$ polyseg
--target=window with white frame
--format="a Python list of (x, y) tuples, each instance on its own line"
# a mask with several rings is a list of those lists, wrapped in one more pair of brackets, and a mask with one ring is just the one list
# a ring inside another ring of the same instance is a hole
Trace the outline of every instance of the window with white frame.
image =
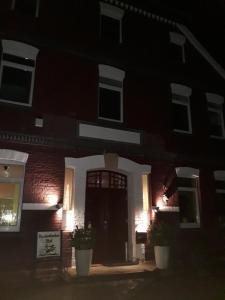
[(211, 137), (220, 138), (224, 138), (225, 136), (224, 124), (223, 109), (224, 98), (222, 96), (215, 94), (210, 93), (206, 93), (206, 96), (208, 104), (208, 114), (210, 129), (210, 135)]
[(185, 43), (186, 39), (185, 38), (182, 34), (175, 32), (170, 32), (170, 41), (172, 48), (172, 54), (173, 56), (176, 60), (181, 62), (184, 63), (186, 62), (185, 53)]
[(100, 5), (100, 18), (101, 16), (100, 23), (100, 33), (101, 39), (108, 41), (116, 42), (118, 43), (122, 43), (122, 20), (124, 13), (125, 12), (121, 9), (112, 5), (101, 2)]
[(34, 16), (37, 18), (39, 16), (40, 0), (12, 0), (11, 5), (11, 10), (14, 10), (21, 13), (29, 15)]
[(223, 170), (217, 170), (219, 171), (214, 171), (214, 175), (216, 186), (216, 199), (215, 207), (216, 205), (217, 214), (219, 225), (224, 226), (225, 226), (225, 171)]
[(123, 122), (123, 81), (125, 76), (125, 72), (119, 69), (115, 68), (111, 66), (103, 65), (99, 65), (99, 90), (98, 113), (98, 118), (100, 119), (118, 122)]
[(172, 102), (172, 126), (174, 131), (184, 133), (192, 133), (191, 111), (190, 106), (190, 98), (192, 91), (192, 89), (186, 86), (185, 86), (178, 84), (173, 83), (171, 84)]
[(21, 214), (22, 200), (23, 191), (24, 175), (25, 164), (29, 155), (26, 153), (5, 149), (0, 149), (0, 231), (4, 232), (15, 231), (19, 231), (20, 227)]
[(9, 40), (2, 40), (2, 53), (1, 57), (0, 78), (0, 101), (3, 102), (26, 106), (31, 106), (32, 104), (33, 90), (34, 86), (35, 68), (36, 57), (38, 53), (38, 49), (34, 47), (20, 42)]
[(186, 167), (176, 168), (177, 180), (177, 198), (179, 207), (180, 227), (183, 228), (191, 228), (200, 227), (199, 199), (199, 171), (200, 170)]

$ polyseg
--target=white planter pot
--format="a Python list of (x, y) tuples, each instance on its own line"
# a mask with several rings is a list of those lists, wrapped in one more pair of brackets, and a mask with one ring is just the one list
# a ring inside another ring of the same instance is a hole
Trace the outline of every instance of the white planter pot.
[(92, 256), (93, 250), (91, 249), (85, 250), (81, 250), (75, 249), (75, 255), (76, 267), (76, 271), (78, 276), (87, 276), (89, 273), (90, 268), (92, 260)]
[(167, 269), (168, 267), (169, 259), (170, 247), (166, 246), (154, 246), (154, 250), (156, 266), (159, 269)]

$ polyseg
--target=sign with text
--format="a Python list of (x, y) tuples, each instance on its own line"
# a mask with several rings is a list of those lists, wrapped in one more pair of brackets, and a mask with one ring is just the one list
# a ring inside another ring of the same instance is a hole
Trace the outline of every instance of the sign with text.
[(42, 232), (38, 232), (37, 235), (37, 258), (53, 257), (57, 257), (60, 256), (61, 244), (61, 232), (59, 231), (46, 231)]

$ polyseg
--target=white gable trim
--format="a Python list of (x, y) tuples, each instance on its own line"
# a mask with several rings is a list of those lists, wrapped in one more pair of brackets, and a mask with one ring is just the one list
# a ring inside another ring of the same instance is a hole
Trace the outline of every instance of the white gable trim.
[(192, 33), (187, 27), (182, 24), (177, 23), (176, 25), (179, 30), (184, 34), (189, 41), (195, 48), (217, 72), (224, 80), (225, 78), (225, 71), (209, 53), (201, 44), (195, 37)]

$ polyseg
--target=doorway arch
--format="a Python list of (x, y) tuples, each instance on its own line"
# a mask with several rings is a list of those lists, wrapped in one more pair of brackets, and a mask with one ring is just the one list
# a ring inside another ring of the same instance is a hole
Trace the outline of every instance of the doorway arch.
[[(128, 240), (127, 255), (129, 261), (136, 261), (136, 229), (142, 215), (143, 209), (143, 195), (142, 176), (151, 173), (151, 165), (139, 164), (133, 161), (119, 156), (117, 164), (112, 166), (111, 171), (119, 172), (127, 176), (127, 193), (128, 215)], [(75, 172), (74, 181), (74, 211), (75, 225), (80, 226), (84, 226), (85, 218), (85, 210), (86, 188), (86, 182), (87, 172), (93, 170), (105, 169), (109, 167), (106, 164), (104, 155), (94, 155), (85, 157), (77, 158), (65, 157), (65, 164), (66, 168), (73, 168)]]

